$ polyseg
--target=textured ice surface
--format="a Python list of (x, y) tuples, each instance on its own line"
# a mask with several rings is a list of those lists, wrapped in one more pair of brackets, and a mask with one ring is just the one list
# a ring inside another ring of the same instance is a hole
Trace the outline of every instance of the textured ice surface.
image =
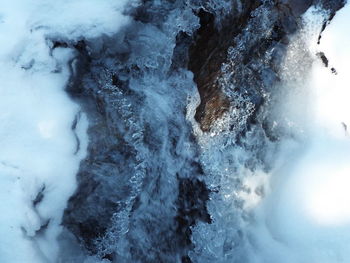
[[(349, 198), (347, 193), (349, 179), (347, 164), (349, 157), (349, 144), (347, 135), (348, 97), (345, 74), (332, 74), (331, 67), (325, 68), (321, 60), (317, 58), (317, 52), (324, 51), (332, 66), (337, 67), (332, 61), (340, 61), (339, 69), (346, 70), (340, 66), (346, 61), (347, 48), (335, 47), (341, 43), (347, 43), (347, 34), (343, 34), (346, 15), (339, 14), (324, 33), (319, 47), (317, 43), (318, 35), (328, 14), (320, 9), (310, 9), (303, 19), (303, 30), (291, 38), (278, 70), (278, 76), (281, 81), (274, 84), (266, 93), (267, 102), (255, 117), (255, 124), (237, 140), (233, 139), (236, 134), (243, 130), (250, 113), (248, 104), (239, 93), (232, 92), (235, 82), (225, 82), (226, 92), (242, 104), (237, 111), (230, 112), (226, 121), (234, 124), (233, 129), (229, 130), (224, 125), (217, 125), (221, 130), (205, 135), (195, 128), (202, 150), (201, 156), (208, 186), (217, 189), (217, 193), (213, 193), (207, 207), (213, 221), (211, 225), (197, 224), (193, 229), (192, 239), (195, 245), (191, 259), (195, 262), (348, 262), (348, 223), (349, 215), (347, 205)], [(272, 18), (264, 19), (269, 11), (262, 6), (254, 12), (259, 24), (251, 20), (251, 29), (237, 38), (240, 44), (228, 51), (235, 58), (224, 68), (227, 72), (225, 81), (230, 79), (229, 73), (236, 74), (230, 69), (248, 46), (245, 41), (259, 37), (259, 28), (271, 28)], [(266, 52), (266, 59), (280, 48), (277, 44), (273, 49)], [(331, 58), (336, 50), (339, 57)], [(254, 79), (247, 79), (247, 83), (252, 84)], [(329, 34), (334, 37), (329, 44)], [(259, 62), (255, 65), (259, 70)], [(328, 43), (327, 49), (323, 42)], [(253, 97), (248, 96), (248, 101)]]
[[(229, 111), (216, 121), (209, 133), (202, 132), (193, 117), (200, 100), (193, 81), (193, 74), (187, 70), (188, 48), (197, 29), (201, 26), (198, 14), (199, 8), (215, 15), (217, 27), (231, 11), (231, 1), (127, 1), (98, 0), (50, 1), (24, 1), (0, 2), (0, 113), (0, 184), (3, 190), (0, 195), (0, 261), (5, 263), (78, 262), (220, 262), (323, 263), (348, 261), (349, 222), (348, 165), (348, 99), (346, 69), (348, 58), (344, 37), (347, 10), (341, 13), (324, 33), (320, 46), (316, 48), (318, 34), (327, 14), (320, 12), (305, 17), (305, 30), (297, 33), (301, 21), (290, 17), (290, 11), (276, 8), (275, 1), (252, 1), (255, 10), (241, 22), (227, 53), (227, 60), (222, 65), (218, 82), (231, 103)], [(61, 233), (61, 219), (68, 200), (76, 188), (77, 171), (79, 187), (71, 199), (64, 215), (65, 233)], [(330, 66), (326, 69), (316, 56), (316, 52), (325, 52)], [(88, 116), (66, 95), (65, 88), (81, 103)], [(235, 1), (234, 12), (242, 10), (245, 1)], [(284, 34), (296, 33), (293, 37), (283, 38)], [(86, 247), (81, 250), (74, 238)], [(59, 235), (62, 242), (59, 246), (56, 240)], [(333, 65), (338, 75), (331, 74)]]
[[(90, 154), (82, 164), (78, 179), (81, 186), (70, 202), (64, 218), (65, 226), (79, 238), (89, 251), (101, 257), (113, 258), (118, 262), (170, 262), (185, 257), (189, 248), (189, 226), (195, 224), (195, 220), (204, 220), (197, 213), (206, 213), (203, 203), (199, 209), (196, 203), (205, 202), (198, 192), (202, 189), (205, 197), (205, 188), (197, 177), (201, 176), (200, 167), (196, 159), (197, 147), (191, 135), (191, 128), (185, 117), (185, 110), (188, 96), (194, 92), (193, 75), (182, 66), (186, 63), (182, 54), (188, 51), (177, 42), (186, 41), (198, 26), (198, 17), (182, 1), (168, 2), (149, 1), (133, 13), (135, 19), (118, 36), (118, 45), (116, 49), (114, 38), (103, 38), (103, 44), (108, 52), (102, 52), (97, 56), (92, 58), (82, 82), (82, 90), (77, 91), (78, 95), (97, 102), (91, 106), (94, 117), (90, 124), (91, 142), (89, 148)], [(87, 42), (87, 48), (91, 48), (91, 43)]]

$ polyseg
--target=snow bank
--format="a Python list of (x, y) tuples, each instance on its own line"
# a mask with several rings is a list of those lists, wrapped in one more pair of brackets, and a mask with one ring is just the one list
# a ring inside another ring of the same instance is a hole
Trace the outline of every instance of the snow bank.
[[(79, 108), (67, 95), (64, 90), (70, 75), (69, 62), (75, 55), (72, 49), (59, 47), (52, 50), (52, 40), (62, 39), (73, 43), (81, 39), (90, 39), (105, 35), (112, 35), (129, 20), (122, 13), (126, 1), (100, 0), (45, 1), (23, 0), (6, 1), (2, 0), (0, 4), (0, 116), (0, 230), (1, 239), (0, 246), (0, 262), (13, 263), (24, 262), (55, 262), (58, 250), (56, 239), (61, 230), (60, 223), (66, 203), (76, 186), (75, 176), (82, 158), (86, 155), (88, 122), (85, 114), (80, 112)], [(75, 128), (71, 127), (76, 118), (77, 124)], [(79, 151), (77, 147), (78, 139), (80, 144)]]

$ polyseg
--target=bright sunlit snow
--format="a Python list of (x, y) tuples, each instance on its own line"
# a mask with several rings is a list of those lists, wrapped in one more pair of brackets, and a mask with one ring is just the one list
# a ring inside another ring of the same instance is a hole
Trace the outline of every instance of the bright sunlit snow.
[[(347, 128), (350, 123), (350, 77), (349, 70), (350, 52), (349, 48), (350, 38), (349, 24), (350, 10), (350, 5), (346, 5), (337, 15), (322, 35), (321, 44), (317, 45), (316, 38), (311, 39), (309, 48), (315, 57), (315, 61), (309, 79), (305, 81), (304, 86), (308, 91), (301, 92), (307, 97), (306, 104), (304, 99), (298, 100), (294, 98), (293, 103), (289, 105), (291, 111), (301, 111), (299, 123), (303, 123), (303, 137), (299, 151), (285, 154), (285, 160), (283, 165), (274, 171), (271, 183), (272, 189), (269, 195), (256, 210), (256, 225), (251, 231), (253, 236), (252, 243), (256, 250), (251, 258), (251, 262), (290, 263), (323, 263), (350, 262), (350, 139)], [(311, 8), (305, 16), (305, 20), (312, 30), (312, 23), (318, 24), (320, 13)], [(323, 52), (329, 60), (330, 65), (327, 69), (316, 57), (316, 52)], [(330, 72), (333, 66), (336, 70), (337, 74)], [(308, 33), (317, 37), (317, 31)]]

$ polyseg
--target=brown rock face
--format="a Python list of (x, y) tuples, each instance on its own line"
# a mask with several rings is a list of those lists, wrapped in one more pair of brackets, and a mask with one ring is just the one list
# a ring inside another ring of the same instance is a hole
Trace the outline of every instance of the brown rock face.
[(198, 108), (195, 117), (196, 121), (200, 123), (201, 129), (208, 132), (213, 122), (219, 118), (229, 109), (230, 103), (226, 96), (219, 87), (218, 80), (221, 73), (221, 65), (225, 60), (228, 47), (232, 45), (234, 37), (242, 30), (247, 22), (250, 12), (258, 6), (260, 1), (255, 0), (251, 1), (244, 1), (244, 4), (237, 4), (233, 6), (232, 15), (224, 20), (220, 29), (215, 23), (215, 16), (202, 10), (198, 14), (200, 18), (201, 27), (197, 32), (196, 38), (194, 43), (190, 49), (190, 57), (189, 68), (194, 74), (194, 80), (197, 84), (198, 89), (201, 99), (201, 103)]

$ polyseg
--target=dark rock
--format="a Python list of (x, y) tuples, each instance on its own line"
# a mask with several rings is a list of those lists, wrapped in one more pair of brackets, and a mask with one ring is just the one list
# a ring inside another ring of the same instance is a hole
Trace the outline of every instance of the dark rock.
[(211, 221), (210, 216), (207, 211), (206, 203), (209, 199), (210, 192), (207, 188), (205, 184), (197, 179), (189, 179), (179, 179), (179, 187), (178, 208), (178, 214), (176, 218), (178, 226), (177, 227), (178, 236), (180, 237), (180, 244), (190, 246), (191, 244), (191, 232), (190, 227), (195, 225), (198, 220), (203, 222), (210, 223)]
[(35, 207), (43, 200), (44, 196), (44, 192), (46, 188), (46, 187), (47, 186), (43, 185), (32, 202), (34, 207)]
[(312, 0), (276, 0), (277, 4), (285, 5), (286, 6), (291, 9), (293, 13), (296, 17), (301, 15), (302, 14), (312, 5), (314, 1)]
[(328, 67), (329, 62), (327, 58), (323, 52), (318, 52), (316, 55), (320, 58), (325, 67)]
[(189, 256), (183, 256), (181, 260), (182, 263), (192, 263), (192, 262)]

